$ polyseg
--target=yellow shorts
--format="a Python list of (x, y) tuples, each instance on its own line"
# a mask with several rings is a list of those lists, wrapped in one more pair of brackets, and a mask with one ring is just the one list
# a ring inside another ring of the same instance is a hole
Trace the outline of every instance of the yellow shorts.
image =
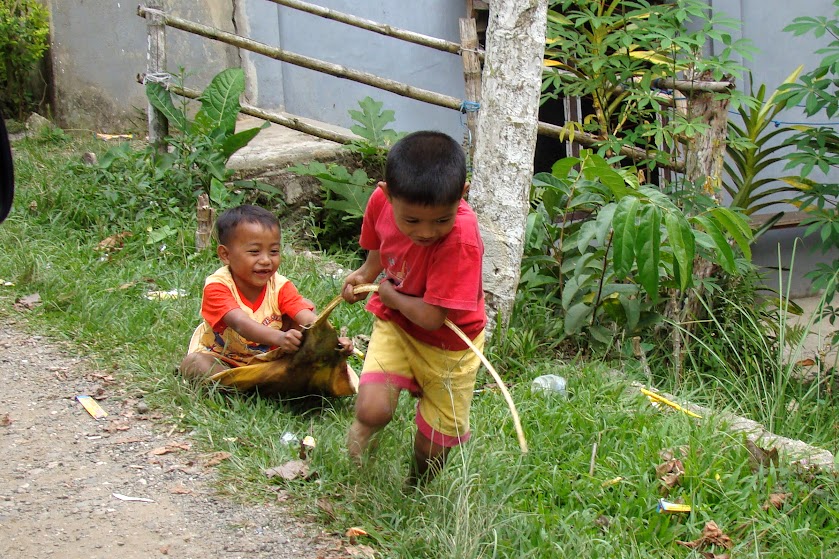
[[(454, 447), (470, 438), (469, 417), (477, 371), (481, 363), (480, 358), (470, 349), (459, 351), (449, 351), (418, 341), (392, 322), (376, 319), (359, 383), (392, 383), (400, 389), (407, 390), (419, 398), (415, 420), (419, 430), (434, 443), (446, 447)], [(484, 331), (471, 341), (482, 352), (484, 345)]]

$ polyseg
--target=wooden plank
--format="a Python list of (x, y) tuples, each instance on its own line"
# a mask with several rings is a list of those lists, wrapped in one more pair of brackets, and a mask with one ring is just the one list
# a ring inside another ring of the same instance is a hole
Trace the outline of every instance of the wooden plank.
[(468, 144), (468, 156), (471, 163), (474, 153), (474, 148), (477, 138), (477, 112), (476, 107), (480, 107), (481, 95), (481, 64), (478, 54), (478, 40), (475, 20), (471, 18), (461, 18), (459, 22), (463, 64), (464, 70), (466, 102), (478, 104), (471, 106), (464, 105), (463, 111), (466, 115), (467, 126), (470, 136)]
[(771, 229), (781, 229), (801, 226), (801, 222), (809, 216), (808, 212), (800, 211), (792, 211), (788, 212), (782, 212), (753, 215), (749, 216), (750, 220), (750, 224), (753, 229), (758, 229), (764, 225), (779, 213), (783, 214), (779, 220), (772, 225)]
[[(145, 14), (147, 25), (148, 40), (147, 63), (147, 75), (155, 77), (163, 75), (166, 71), (166, 57), (165, 24), (162, 14), (162, 6), (160, 2), (151, 2)], [(163, 152), (167, 149), (165, 139), (168, 135), (168, 122), (165, 116), (149, 102), (147, 110), (149, 143), (156, 147), (158, 151)]]

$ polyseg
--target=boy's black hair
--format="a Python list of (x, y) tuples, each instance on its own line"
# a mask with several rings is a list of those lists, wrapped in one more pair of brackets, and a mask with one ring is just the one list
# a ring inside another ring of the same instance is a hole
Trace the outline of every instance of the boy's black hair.
[(390, 150), (387, 157), (385, 176), (389, 194), (393, 197), (409, 203), (427, 206), (452, 205), (461, 198), (466, 180), (466, 162), (464, 150), (453, 138), (441, 132), (433, 131), (419, 131), (410, 134), (399, 140)]
[(229, 241), (232, 234), (235, 230), (237, 226), (243, 223), (256, 223), (261, 225), (266, 228), (272, 228), (276, 227), (279, 231), (279, 222), (277, 217), (266, 209), (251, 205), (241, 205), (224, 211), (219, 217), (216, 222), (216, 231), (219, 244), (224, 245)]

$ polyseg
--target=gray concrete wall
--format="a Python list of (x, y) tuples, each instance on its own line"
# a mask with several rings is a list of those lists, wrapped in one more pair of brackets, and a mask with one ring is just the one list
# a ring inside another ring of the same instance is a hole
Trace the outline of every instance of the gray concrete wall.
[[(458, 98), (464, 97), (462, 61), (459, 56), (408, 43), (303, 12), (267, 3), (263, 0), (246, 0), (250, 34), (255, 40), (276, 45), (291, 52), (312, 57)], [(400, 132), (429, 128), (441, 130), (459, 139), (464, 135), (459, 112), (430, 105), (368, 86), (257, 56), (254, 62), (258, 77), (249, 81), (251, 95), (260, 106), (281, 107), (290, 113), (346, 127), (353, 123), (347, 111), (358, 108), (358, 101), (369, 96), (395, 112), (396, 121), (393, 127)], [(459, 43), (458, 19), (465, 16), (465, 2), (446, 0), (414, 0), (408, 10), (403, 0), (383, 0), (376, 2), (359, 2), (351, 0), (317, 0), (315, 4), (341, 12), (434, 37)]]
[[(147, 35), (145, 19), (136, 15), (137, 2), (126, 0), (92, 2), (83, 0), (50, 0), (52, 27), (51, 53), (53, 74), (54, 107), (58, 121), (65, 127), (110, 132), (144, 128), (146, 101), (143, 88), (136, 80), (136, 75), (146, 70)], [(187, 68), (186, 85), (200, 90), (219, 71), (227, 67), (239, 65), (238, 52), (234, 48), (204, 40), (173, 29), (167, 29), (167, 51), (169, 72), (177, 72), (179, 67)], [(221, 0), (165, 0), (163, 6), (177, 15), (227, 30), (233, 31), (233, 11), (231, 3)]]
[[(744, 23), (732, 36), (749, 39), (758, 51), (749, 59), (740, 59), (740, 63), (751, 72), (752, 84), (747, 73), (737, 85), (743, 91), (757, 90), (762, 84), (766, 85), (768, 97), (799, 65), (804, 65), (804, 72), (812, 70), (821, 57), (814, 52), (828, 44), (832, 37), (815, 38), (812, 34), (798, 37), (782, 30), (798, 16), (831, 16), (834, 12), (833, 0), (808, 0), (804, 2), (737, 0), (707, 0), (715, 12), (724, 14)], [(791, 295), (798, 297), (812, 294), (809, 281), (803, 277), (818, 262), (829, 262), (839, 257), (839, 249), (825, 255), (814, 250), (815, 244), (812, 239), (803, 238), (804, 228), (789, 228), (769, 232), (755, 242), (753, 261), (767, 273), (767, 286), (777, 288), (780, 280), (785, 289), (791, 280)], [(827, 122), (823, 115), (808, 119), (802, 108), (791, 108), (780, 113), (775, 119), (782, 123)], [(782, 163), (766, 168), (766, 176), (782, 176), (794, 174), (795, 170), (785, 170)], [(760, 212), (772, 214), (781, 211), (796, 211), (796, 207), (786, 204), (777, 204)], [(834, 172), (827, 176), (814, 172), (810, 178), (839, 183), (839, 173)], [(711, 53), (720, 52), (721, 45), (714, 45)], [(729, 118), (739, 120), (739, 115), (730, 113)]]

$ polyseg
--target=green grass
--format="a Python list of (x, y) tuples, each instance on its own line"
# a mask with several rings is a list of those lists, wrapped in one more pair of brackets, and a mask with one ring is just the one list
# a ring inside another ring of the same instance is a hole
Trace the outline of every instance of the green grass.
[[(701, 558), (701, 552), (726, 553), (721, 547), (691, 550), (676, 543), (698, 539), (706, 523), (713, 520), (733, 541), (732, 557), (836, 557), (839, 553), (839, 491), (833, 474), (799, 471), (786, 463), (752, 472), (742, 436), (730, 434), (715, 416), (696, 421), (680, 413), (658, 410), (599, 362), (552, 362), (536, 333), (550, 331), (549, 325), (518, 326), (513, 337), (496, 344), (487, 354), (503, 362), (506, 376), (517, 380), (512, 389), (531, 452), (521, 455), (507, 405), (498, 390), (484, 390), (475, 395), (472, 415), (473, 441), (453, 452), (447, 469), (424, 490), (406, 494), (402, 490), (413, 433), (413, 403), (404, 395), (395, 420), (383, 433), (376, 453), (360, 473), (351, 466), (344, 450), (345, 433), (352, 419), (353, 398), (277, 400), (193, 386), (174, 373), (197, 321), (203, 278), (219, 265), (213, 253), (194, 255), (189, 245), (194, 227), (187, 210), (129, 220), (102, 195), (115, 185), (90, 185), (89, 175), (69, 172), (65, 162), (100, 146), (74, 143), (54, 147), (26, 141), (16, 146), (18, 193), (11, 218), (0, 227), (0, 277), (16, 285), (0, 288), (0, 312), (17, 315), (35, 332), (69, 342), (82, 354), (116, 373), (131, 395), (140, 393), (168, 424), (191, 434), (202, 451), (228, 451), (233, 456), (219, 465), (219, 490), (236, 498), (271, 501), (277, 488), (288, 491), (295, 511), (337, 533), (358, 525), (371, 535), (359, 541), (373, 546), (381, 557), (407, 558), (552, 557)], [(324, 272), (324, 264), (288, 251), (280, 270), (321, 308), (338, 292), (342, 278)], [(283, 481), (265, 478), (263, 470), (297, 458), (298, 446), (283, 444), (284, 433), (316, 438), (310, 466), (319, 473), (316, 481)], [(665, 450), (682, 457), (685, 473), (667, 498), (690, 503), (692, 514), (664, 515), (655, 509), (663, 487), (655, 473)], [(347, 326), (349, 335), (369, 333), (371, 320), (360, 305), (340, 305), (331, 317), (335, 326)], [(568, 397), (531, 393), (528, 380), (547, 371), (561, 374), (568, 379)], [(122, 250), (106, 258), (94, 248), (102, 239), (125, 230), (134, 232)], [(44, 304), (23, 314), (11, 308), (16, 297), (38, 292)], [(150, 302), (144, 295), (151, 290), (184, 289), (185, 298)], [(148, 243), (149, 234), (166, 222), (178, 231), (161, 242)], [(762, 508), (772, 492), (790, 493), (780, 510)], [(733, 402), (711, 397), (720, 410)], [(490, 376), (482, 373), (478, 385), (490, 383)]]

